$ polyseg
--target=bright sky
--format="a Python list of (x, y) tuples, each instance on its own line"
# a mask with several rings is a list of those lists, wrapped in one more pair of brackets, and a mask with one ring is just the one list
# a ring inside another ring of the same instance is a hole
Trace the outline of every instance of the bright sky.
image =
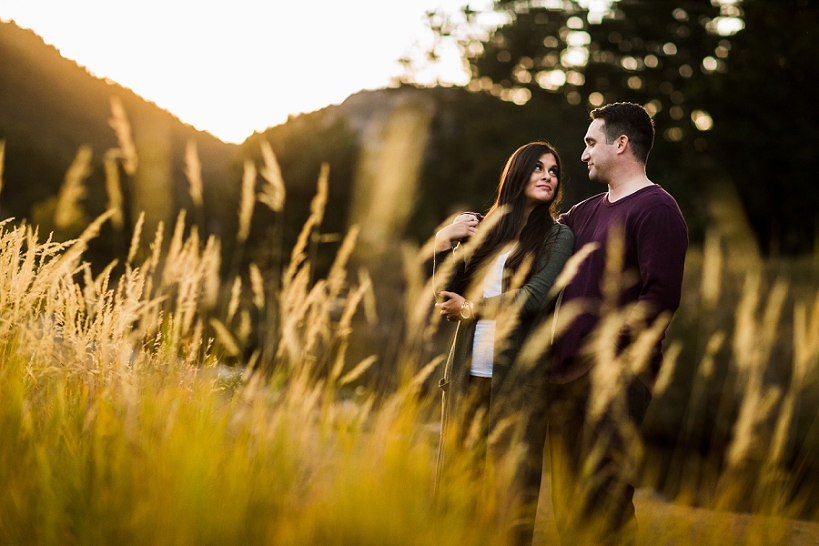
[[(197, 0), (0, 0), (0, 18), (31, 29), (97, 76), (110, 78), (174, 113), (184, 121), (230, 142), (241, 142), (252, 133), (284, 122), (289, 114), (312, 111), (341, 101), (359, 90), (385, 87), (402, 72), (397, 60), (425, 39), (424, 12), (439, 7), (452, 11), (469, 2), (473, 8), (487, 8), (491, 0), (233, 0), (229, 2)], [(458, 82), (460, 62), (453, 54), (450, 80)]]

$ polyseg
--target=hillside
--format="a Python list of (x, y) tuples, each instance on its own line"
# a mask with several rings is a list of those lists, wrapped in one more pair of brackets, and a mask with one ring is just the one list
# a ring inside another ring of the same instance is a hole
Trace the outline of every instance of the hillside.
[[(205, 213), (207, 230), (214, 233), (229, 232), (235, 214), (225, 215), (220, 208), (226, 201), (235, 203), (239, 176), (232, 164), (238, 147), (181, 122), (178, 118), (116, 83), (95, 77), (75, 62), (62, 57), (57, 49), (47, 44), (32, 31), (20, 28), (12, 22), (0, 24), (0, 140), (6, 140), (6, 156), (0, 210), (0, 217), (35, 218), (48, 229), (49, 202), (57, 193), (68, 167), (82, 145), (90, 145), (94, 153), (93, 172), (88, 181), (88, 194), (83, 207), (87, 216), (93, 217), (104, 211), (106, 199), (102, 158), (106, 150), (117, 146), (116, 135), (107, 122), (111, 116), (110, 98), (119, 97), (133, 128), (134, 138), (146, 172), (150, 169), (155, 189), (154, 202), (145, 202), (145, 207), (166, 216), (174, 216), (177, 209), (191, 207), (184, 170), (185, 143), (190, 140), (196, 142), (203, 169)], [(136, 201), (146, 201), (134, 185), (137, 181), (124, 177), (123, 182), (127, 210), (136, 208)], [(103, 240), (111, 238), (111, 233), (103, 233)], [(106, 255), (105, 249), (99, 249), (99, 254)]]
[[(559, 94), (542, 96), (521, 107), (482, 93), (471, 93), (459, 88), (418, 89), (410, 86), (355, 93), (343, 103), (290, 118), (288, 122), (251, 136), (241, 145), (226, 144), (211, 135), (188, 126), (169, 113), (114, 82), (94, 77), (31, 31), (9, 23), (0, 23), (0, 140), (7, 141), (3, 189), (0, 198), (0, 218), (28, 218), (50, 232), (55, 199), (67, 169), (83, 143), (93, 147), (95, 168), (88, 182), (89, 191), (83, 206), (89, 220), (106, 209), (102, 156), (118, 143), (109, 123), (111, 97), (120, 97), (131, 122), (141, 162), (138, 176), (122, 178), (129, 226), (136, 220), (136, 211), (148, 209), (148, 229), (159, 220), (171, 221), (179, 209), (188, 209), (190, 222), (198, 222), (205, 232), (220, 235), (226, 248), (231, 245), (236, 228), (238, 194), (242, 160), (250, 158), (261, 164), (260, 139), (269, 141), (277, 155), (288, 190), (287, 206), (281, 219), (262, 206), (256, 208), (245, 258), (261, 263), (278, 263), (288, 250), (308, 212), (321, 163), (330, 164), (330, 202), (321, 231), (325, 233), (343, 232), (352, 221), (369, 223), (369, 215), (384, 212), (386, 189), (364, 196), (380, 183), (409, 184), (399, 202), (392, 203), (390, 215), (398, 217), (384, 238), (386, 244), (395, 239), (425, 240), (443, 218), (458, 208), (487, 210), (506, 157), (525, 141), (544, 139), (555, 143), (564, 155), (567, 178), (564, 201), (569, 205), (599, 190), (588, 179), (579, 158), (587, 114), (583, 108), (566, 108)], [(195, 140), (203, 167), (204, 212), (193, 211), (183, 167), (186, 141)], [(97, 266), (120, 254), (131, 233), (115, 234), (106, 230), (88, 255)], [(400, 125), (417, 118), (416, 136), (408, 138)], [(366, 204), (353, 211), (357, 191)], [(404, 170), (400, 182), (392, 176)]]

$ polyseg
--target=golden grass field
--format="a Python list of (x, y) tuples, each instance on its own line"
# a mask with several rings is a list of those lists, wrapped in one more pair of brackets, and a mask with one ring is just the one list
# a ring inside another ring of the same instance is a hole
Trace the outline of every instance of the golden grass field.
[[(353, 279), (346, 273), (358, 230), (351, 229), (326, 277), (313, 281), (306, 248), (326, 204), (327, 172), (323, 172), (308, 222), (280, 279), (271, 279), (253, 265), (222, 286), (218, 240), (201, 241), (195, 228), (186, 234), (183, 214), (167, 242), (161, 226), (147, 246), (138, 221), (128, 257), (95, 275), (82, 256), (88, 242), (117, 211), (102, 214), (75, 241), (55, 242), (26, 223), (4, 223), (0, 232), (0, 494), (0, 544), (348, 544), (506, 544), (503, 502), (476, 502), (477, 490), (464, 464), (433, 496), (440, 399), (430, 380), (440, 374), (440, 356), (422, 363), (397, 350), (394, 387), (387, 392), (368, 386), (366, 370), (382, 364), (375, 356), (352, 362), (345, 355), (372, 295), (372, 282), (365, 272)], [(699, 327), (699, 337), (676, 337), (672, 326), (666, 364), (655, 394), (656, 416), (669, 404), (682, 353), (696, 358), (682, 435), (699, 431), (718, 359), (729, 370), (720, 390), (731, 430), (715, 476), (680, 452), (670, 451), (678, 475), (677, 502), (653, 492), (652, 459), (639, 460), (648, 449), (637, 441), (632, 451), (645, 468), (636, 500), (641, 540), (646, 544), (819, 544), (819, 525), (806, 520), (815, 517), (810, 484), (819, 443), (815, 421), (800, 421), (806, 402), (815, 393), (819, 368), (819, 296), (815, 277), (802, 275), (798, 290), (758, 261), (732, 262), (712, 238), (703, 251), (693, 250), (678, 331)], [(417, 286), (418, 304), (406, 307), (407, 327), (429, 330), (431, 302)], [(270, 156), (264, 174), (270, 208), (283, 206), (283, 184)], [(540, 544), (556, 543), (546, 486), (538, 524)], [(252, 211), (254, 166), (247, 164), (239, 239)], [(253, 351), (252, 329), (268, 329), (275, 350)], [(274, 324), (265, 323), (261, 310), (275, 304)], [(615, 378), (635, 371), (616, 359)], [(770, 378), (771, 361), (786, 372)]]

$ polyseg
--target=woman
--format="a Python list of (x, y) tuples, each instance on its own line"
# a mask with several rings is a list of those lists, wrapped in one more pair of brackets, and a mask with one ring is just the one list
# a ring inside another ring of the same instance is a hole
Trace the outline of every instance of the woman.
[[(521, 348), (535, 325), (554, 309), (553, 284), (573, 250), (574, 238), (569, 228), (555, 222), (562, 193), (562, 165), (557, 151), (546, 142), (534, 142), (517, 149), (508, 160), (501, 176), (496, 199), (480, 229), (481, 216), (466, 212), (436, 234), (435, 261), (438, 266), (450, 253), (455, 261), (452, 275), (444, 290), (438, 293), (437, 310), (449, 321), (460, 321), (440, 385), (444, 391), (441, 449), (439, 453), (439, 479), (449, 464), (450, 450), (461, 450), (467, 440), (478, 449), (467, 450), (466, 456), (477, 457), (476, 468), (482, 471), (487, 431), (504, 416), (524, 410), (525, 418), (537, 409), (524, 407), (522, 391), (544, 375), (541, 362), (529, 371), (515, 365)], [(524, 506), (536, 503), (541, 468), (537, 462), (528, 463), (538, 468), (521, 469)], [(530, 453), (542, 455), (542, 433), (537, 433)], [(472, 236), (481, 237), (471, 245), (460, 245), (461, 240)], [(469, 437), (473, 430), (478, 430), (480, 438)], [(475, 247), (470, 257), (465, 256), (469, 246)], [(525, 432), (524, 441), (532, 438)]]

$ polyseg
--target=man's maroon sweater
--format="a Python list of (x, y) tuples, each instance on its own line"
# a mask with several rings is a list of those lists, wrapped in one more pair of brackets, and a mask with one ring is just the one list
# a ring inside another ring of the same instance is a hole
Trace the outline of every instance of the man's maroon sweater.
[[(548, 372), (549, 382), (564, 383), (578, 378), (589, 371), (594, 364), (594, 358), (581, 358), (580, 351), (599, 321), (610, 236), (621, 229), (623, 244), (622, 273), (617, 304), (621, 308), (631, 303), (643, 302), (649, 312), (648, 324), (663, 312), (673, 313), (679, 306), (685, 256), (688, 244), (687, 227), (676, 201), (658, 185), (650, 185), (612, 203), (608, 199), (608, 193), (599, 194), (576, 205), (560, 217), (559, 221), (569, 226), (575, 235), (575, 252), (588, 243), (598, 243), (599, 247), (582, 263), (576, 275), (564, 291), (562, 306), (577, 299), (589, 306), (555, 342), (553, 363)], [(662, 361), (661, 345), (658, 341), (651, 358), (649, 372), (655, 380)], [(629, 342), (629, 332), (623, 331), (617, 341), (620, 350)]]

